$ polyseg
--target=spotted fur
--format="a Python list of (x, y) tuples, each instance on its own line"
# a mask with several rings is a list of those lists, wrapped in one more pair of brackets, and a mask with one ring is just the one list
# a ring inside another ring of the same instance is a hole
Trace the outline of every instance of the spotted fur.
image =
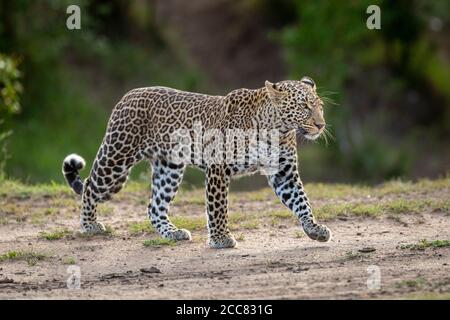
[[(78, 173), (84, 165), (82, 158), (76, 155), (70, 155), (63, 161), (63, 172), (69, 184), (75, 192), (82, 195), (82, 206), (80, 218), (81, 230), (88, 233), (104, 232), (105, 228), (96, 218), (96, 205), (109, 199), (122, 188), (132, 167), (142, 160), (148, 160), (152, 167), (152, 198), (148, 208), (148, 215), (151, 223), (163, 238), (177, 240), (191, 240), (189, 230), (179, 229), (168, 218), (169, 207), (181, 183), (186, 164), (175, 161), (170, 157), (174, 149), (173, 135), (177, 129), (187, 129), (191, 135), (196, 122), (200, 122), (205, 130), (213, 129), (223, 133), (226, 129), (257, 130), (276, 130), (280, 133), (278, 170), (268, 175), (269, 184), (283, 203), (296, 215), (306, 234), (312, 239), (320, 241), (329, 241), (331, 234), (328, 228), (315, 222), (312, 211), (297, 169), (296, 134), (301, 132), (307, 139), (315, 139), (323, 132), (325, 124), (321, 100), (316, 93), (316, 86), (312, 79), (305, 77), (299, 81), (266, 82), (265, 86), (259, 89), (237, 89), (224, 96), (214, 96), (181, 91), (164, 87), (139, 88), (129, 91), (115, 106), (109, 120), (106, 133), (93, 164), (90, 174), (83, 182)], [(228, 191), (231, 177), (260, 171), (261, 166), (251, 163), (210, 163), (202, 161), (193, 163), (206, 172), (206, 212), (210, 246), (214, 248), (234, 247), (236, 242), (228, 227)], [(213, 135), (193, 144), (193, 148), (204, 148), (215, 139)], [(238, 154), (245, 154), (248, 150), (238, 142)]]

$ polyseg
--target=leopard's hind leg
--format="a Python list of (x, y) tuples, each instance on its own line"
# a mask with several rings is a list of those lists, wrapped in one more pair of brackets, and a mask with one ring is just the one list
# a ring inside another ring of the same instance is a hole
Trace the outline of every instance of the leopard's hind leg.
[(170, 204), (177, 192), (183, 176), (185, 168), (185, 164), (175, 164), (165, 160), (166, 159), (157, 159), (152, 162), (152, 197), (151, 202), (148, 208), (148, 216), (153, 226), (163, 238), (174, 240), (191, 240), (191, 235), (189, 231), (184, 229), (178, 229), (170, 220), (168, 216), (168, 212)]
[(119, 153), (115, 154), (107, 153), (108, 148), (104, 143), (100, 149), (92, 168), (91, 173), (84, 183), (82, 197), (82, 207), (80, 216), (81, 232), (86, 233), (100, 233), (105, 231), (104, 225), (97, 221), (96, 207), (99, 202), (103, 202), (109, 200), (113, 194), (119, 192), (127, 180), (130, 168), (142, 158), (138, 154), (129, 156), (124, 155)]

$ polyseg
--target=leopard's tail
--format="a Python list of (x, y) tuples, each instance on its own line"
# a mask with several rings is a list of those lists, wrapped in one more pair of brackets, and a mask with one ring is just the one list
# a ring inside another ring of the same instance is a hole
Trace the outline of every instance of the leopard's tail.
[(62, 172), (66, 180), (75, 193), (81, 195), (83, 191), (83, 182), (79, 174), (79, 170), (82, 170), (85, 166), (85, 160), (80, 156), (76, 154), (70, 154), (64, 159), (62, 168)]

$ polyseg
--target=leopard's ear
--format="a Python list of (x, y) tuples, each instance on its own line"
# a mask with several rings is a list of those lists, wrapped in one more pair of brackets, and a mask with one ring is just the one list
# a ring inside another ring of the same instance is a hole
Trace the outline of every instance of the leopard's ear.
[(265, 86), (269, 96), (271, 100), (277, 103), (278, 103), (286, 96), (286, 92), (281, 91), (277, 86), (277, 85), (266, 80), (265, 82)]
[(316, 85), (312, 78), (305, 76), (300, 80), (303, 84), (304, 83), (310, 86), (315, 90), (316, 90)]

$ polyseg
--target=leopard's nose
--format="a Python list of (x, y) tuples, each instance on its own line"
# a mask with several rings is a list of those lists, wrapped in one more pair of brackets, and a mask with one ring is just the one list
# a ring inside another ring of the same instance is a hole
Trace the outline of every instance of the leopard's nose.
[(315, 125), (319, 130), (323, 128), (325, 125), (324, 123), (315, 123)]

